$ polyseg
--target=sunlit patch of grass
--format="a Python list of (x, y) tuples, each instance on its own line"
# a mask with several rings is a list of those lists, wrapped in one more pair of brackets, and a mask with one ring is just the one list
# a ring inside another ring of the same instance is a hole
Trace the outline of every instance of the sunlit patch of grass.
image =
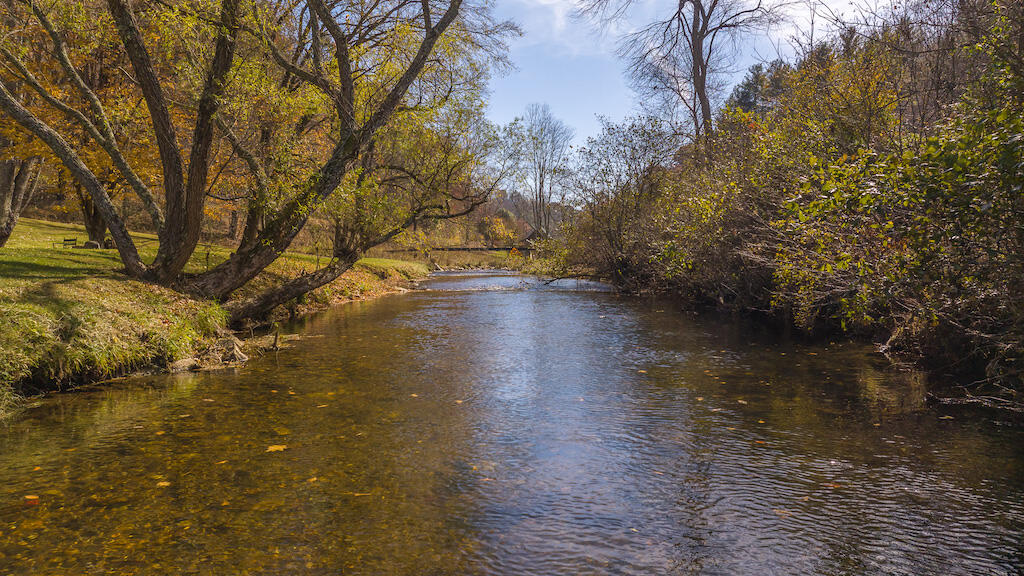
[(356, 265), (363, 268), (383, 278), (387, 278), (388, 275), (396, 273), (401, 275), (407, 280), (411, 280), (424, 277), (430, 273), (428, 267), (425, 263), (419, 262), (413, 262), (381, 258), (363, 258)]

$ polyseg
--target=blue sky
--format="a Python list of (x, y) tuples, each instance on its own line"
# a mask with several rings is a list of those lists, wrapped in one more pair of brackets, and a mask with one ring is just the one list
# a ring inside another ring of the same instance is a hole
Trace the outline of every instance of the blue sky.
[[(498, 0), (496, 8), (497, 16), (518, 22), (525, 35), (512, 42), (511, 57), (517, 69), (491, 80), (492, 91), (488, 115), (492, 121), (503, 124), (522, 114), (528, 103), (548, 102), (554, 114), (576, 130), (578, 144), (599, 132), (598, 114), (619, 121), (637, 111), (635, 97), (624, 76), (624, 66), (615, 54), (616, 32), (602, 33), (587, 22), (572, 17), (575, 0)], [(740, 57), (734, 67), (740, 72), (756, 61), (773, 59), (779, 52), (790, 53), (789, 40), (794, 34), (796, 24), (790, 23), (741, 47)], [(636, 3), (629, 19), (635, 23), (646, 22), (666, 9), (663, 0), (645, 0)], [(804, 28), (808, 8), (797, 6), (793, 11), (795, 20)], [(847, 5), (850, 0), (826, 0), (832, 5)]]

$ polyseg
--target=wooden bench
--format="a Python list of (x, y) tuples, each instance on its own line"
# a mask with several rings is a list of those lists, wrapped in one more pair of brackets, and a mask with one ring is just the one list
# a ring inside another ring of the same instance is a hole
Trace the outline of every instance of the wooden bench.
[(53, 241), (52, 244), (53, 247), (71, 248), (77, 248), (77, 238), (64, 238), (59, 241)]

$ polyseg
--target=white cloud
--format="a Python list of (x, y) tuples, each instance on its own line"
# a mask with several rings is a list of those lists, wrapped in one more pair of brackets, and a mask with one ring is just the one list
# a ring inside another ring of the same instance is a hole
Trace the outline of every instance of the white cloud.
[(579, 2), (575, 0), (503, 0), (499, 5), (498, 12), (502, 17), (509, 18), (518, 23), (524, 32), (523, 37), (514, 43), (514, 47), (530, 47), (542, 45), (570, 56), (605, 54), (610, 54), (614, 52), (613, 42), (607, 42), (596, 28), (589, 23), (574, 16)]

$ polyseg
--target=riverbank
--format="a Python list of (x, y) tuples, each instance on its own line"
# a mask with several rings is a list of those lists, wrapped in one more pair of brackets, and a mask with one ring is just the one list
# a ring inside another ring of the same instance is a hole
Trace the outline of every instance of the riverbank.
[[(167, 369), (183, 360), (202, 359), (194, 365), (209, 365), (216, 355), (229, 362), (257, 352), (261, 344), (253, 342), (236, 353), (224, 310), (217, 303), (191, 299), (171, 290), (130, 279), (119, 272), (120, 263), (115, 250), (85, 250), (55, 247), (65, 238), (77, 237), (80, 245), (86, 233), (80, 226), (25, 219), (21, 220), (6, 248), (0, 251), (0, 418), (14, 411), (31, 396), (147, 369)], [(424, 264), (368, 257), (331, 284), (309, 294), (278, 314), (283, 317), (307, 314), (340, 302), (371, 298), (403, 289), (411, 281), (429, 273)], [(313, 269), (318, 263), (313, 255), (288, 253), (237, 295), (242, 297), (265, 286)], [(210, 244), (199, 249), (188, 268), (199, 271), (227, 257), (228, 249)], [(141, 233), (135, 237), (143, 253), (155, 249), (155, 238)]]

